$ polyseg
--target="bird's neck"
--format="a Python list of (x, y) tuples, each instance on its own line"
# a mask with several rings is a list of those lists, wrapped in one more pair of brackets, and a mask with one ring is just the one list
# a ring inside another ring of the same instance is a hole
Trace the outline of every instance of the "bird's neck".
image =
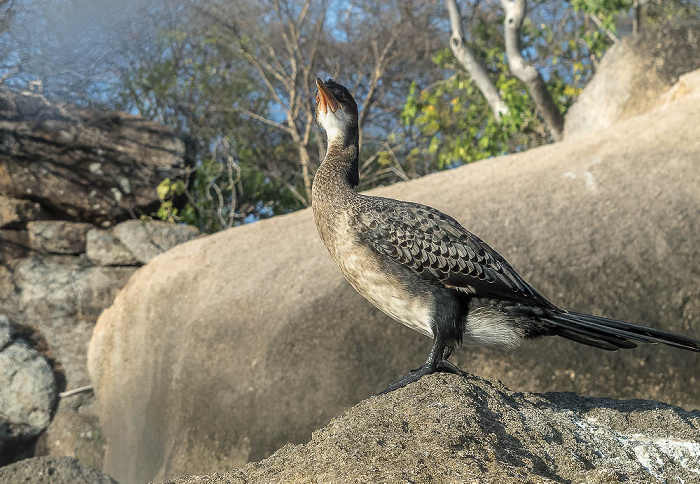
[(357, 128), (347, 133), (329, 138), (326, 155), (315, 176), (313, 190), (315, 199), (354, 194), (354, 188), (359, 182), (359, 140)]

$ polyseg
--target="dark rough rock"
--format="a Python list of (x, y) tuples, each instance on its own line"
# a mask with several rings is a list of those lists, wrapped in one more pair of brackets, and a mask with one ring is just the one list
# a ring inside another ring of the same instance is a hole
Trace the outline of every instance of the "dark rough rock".
[(12, 338), (14, 334), (14, 330), (10, 324), (9, 319), (4, 315), (0, 315), (0, 351), (1, 351), (12, 342)]
[[(125, 483), (226, 469), (265, 458), (287, 442), (300, 443), (344, 409), (378, 391), (424, 361), (432, 342), (380, 313), (346, 283), (319, 240), (310, 210), (239, 227), (179, 246), (142, 267), (98, 320), (89, 348), (89, 371), (96, 390), (100, 421), (108, 443), (104, 470)], [(575, 137), (557, 144), (485, 161), (372, 192), (379, 195), (431, 204), (453, 216), (505, 256), (524, 277), (554, 303), (568, 309), (604, 315), (700, 337), (700, 288), (697, 271), (700, 259), (700, 169), (700, 131), (698, 98), (685, 98), (647, 114), (623, 121), (603, 132)], [(610, 397), (656, 399), (687, 408), (700, 408), (700, 354), (650, 345), (611, 354), (556, 337), (526, 343), (516, 350), (461, 349), (453, 358), (462, 368), (491, 379), (498, 378), (515, 390), (566, 391)]]
[(86, 254), (89, 260), (95, 264), (105, 266), (115, 265), (119, 266), (128, 265), (141, 265), (136, 258), (121, 242), (118, 238), (113, 235), (111, 231), (95, 229), (88, 232), (86, 242)]
[(297, 446), (287, 445), (265, 460), (226, 473), (176, 478), (169, 483), (176, 484), (371, 483), (607, 483), (628, 482), (633, 483), (700, 482), (700, 411), (689, 412), (659, 402), (640, 400), (625, 401), (577, 396), (572, 393), (515, 393), (499, 383), (491, 383), (476, 376), (432, 375), (395, 392), (363, 401), (314, 433), (309, 443)]
[(32, 254), (33, 250), (30, 244), (29, 232), (26, 230), (0, 229), (0, 263), (19, 258), (26, 257)]
[(178, 245), (194, 238), (199, 232), (195, 227), (183, 225), (177, 225), (161, 221), (145, 220), (131, 220), (119, 224), (113, 228), (113, 233), (138, 261), (145, 264), (158, 255)]
[(69, 457), (52, 457), (48, 456), (25, 459), (16, 463), (0, 468), (0, 484), (119, 484), (113, 478), (85, 465), (75, 458)]
[(37, 255), (13, 261), (4, 270), (0, 269), (0, 294), (8, 294), (0, 303), (0, 309), (14, 321), (33, 325), (42, 333), (54, 355), (65, 371), (69, 388), (90, 384), (86, 369), (86, 349), (91, 336), (95, 320), (102, 310), (111, 304), (116, 294), (138, 268), (132, 267), (104, 267), (94, 266), (84, 257), (49, 255)]
[(54, 375), (47, 361), (21, 338), (15, 339), (7, 316), (0, 316), (0, 451), (18, 442), (25, 441), (35, 438), (48, 427), (57, 397)]
[(639, 36), (628, 36), (611, 48), (605, 55), (592, 79), (585, 88), (575, 105), (567, 112), (565, 125), (565, 137), (589, 131), (604, 130), (616, 122), (648, 111), (658, 104), (660, 95), (666, 91), (678, 81), (681, 75), (700, 68), (700, 19), (679, 24), (669, 25), (656, 29), (644, 29)]
[(0, 93), (0, 193), (13, 198), (26, 199), (38, 202), (56, 218), (84, 221), (96, 224), (109, 224), (132, 217), (133, 213), (148, 212), (158, 203), (155, 187), (166, 177), (176, 177), (184, 162), (185, 144), (175, 137), (172, 130), (156, 123), (123, 113), (106, 111), (102, 112), (48, 102), (40, 96), (14, 93), (3, 89)]
[(78, 222), (58, 221), (35, 221), (27, 223), (27, 228), (29, 232), (29, 238), (31, 247), (35, 250), (41, 252), (57, 254), (78, 254), (85, 252), (86, 238), (87, 232), (93, 228), (92, 224)]
[(13, 199), (8, 197), (0, 196), (0, 228), (11, 228), (21, 226), (29, 221), (39, 219), (42, 215), (42, 211), (41, 207), (38, 203), (28, 200)]

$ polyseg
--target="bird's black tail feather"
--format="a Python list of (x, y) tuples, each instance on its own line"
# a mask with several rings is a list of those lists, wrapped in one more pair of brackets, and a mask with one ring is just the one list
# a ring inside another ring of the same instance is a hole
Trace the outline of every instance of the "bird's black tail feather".
[(700, 352), (700, 341), (677, 334), (665, 331), (607, 318), (574, 312), (551, 312), (544, 319), (553, 325), (552, 332), (557, 335), (582, 343), (611, 351), (615, 351), (621, 348), (627, 349), (637, 347), (635, 342), (654, 343), (660, 343), (683, 349)]

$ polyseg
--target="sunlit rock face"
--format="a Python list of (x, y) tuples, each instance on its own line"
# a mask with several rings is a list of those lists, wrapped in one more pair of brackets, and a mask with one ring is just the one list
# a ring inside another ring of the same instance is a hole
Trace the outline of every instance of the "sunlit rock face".
[(626, 37), (609, 49), (596, 69), (596, 73), (584, 89), (577, 101), (567, 112), (564, 137), (603, 130), (619, 121), (651, 110), (659, 105), (661, 96), (685, 74), (700, 68), (700, 20), (687, 20), (680, 24), (672, 24), (654, 28), (643, 29), (639, 35)]

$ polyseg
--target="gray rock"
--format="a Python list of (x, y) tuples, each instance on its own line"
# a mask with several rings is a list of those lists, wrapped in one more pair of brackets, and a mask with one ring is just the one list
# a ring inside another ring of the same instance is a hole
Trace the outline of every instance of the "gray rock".
[[(105, 471), (126, 482), (145, 482), (153, 478), (222, 470), (265, 458), (287, 442), (301, 443), (340, 412), (384, 387), (424, 361), (432, 341), (386, 317), (356, 293), (343, 278), (318, 237), (312, 213), (307, 210), (232, 229), (176, 247), (141, 268), (97, 322), (90, 345), (89, 366), (98, 401), (100, 421), (108, 443)], [(700, 189), (700, 127), (697, 103), (680, 100), (659, 110), (626, 120), (605, 131), (512, 155), (496, 158), (373, 191), (375, 195), (426, 203), (450, 214), (500, 252), (545, 297), (567, 309), (594, 313), (700, 337), (700, 288), (697, 271), (700, 261)], [(499, 378), (514, 390), (566, 391), (615, 397), (657, 399), (688, 408), (700, 408), (700, 354), (648, 344), (631, 351), (606, 352), (558, 338), (542, 338), (512, 350), (463, 349), (452, 357), (462, 368), (492, 379)]]
[(3, 196), (0, 196), (0, 228), (4, 228), (22, 225), (29, 221), (34, 220), (42, 213), (41, 207), (38, 203), (28, 200), (14, 199)]
[(37, 255), (12, 262), (6, 278), (0, 270), (0, 294), (4, 285), (12, 287), (6, 299), (0, 300), (0, 312), (7, 314), (13, 321), (35, 326), (45, 338), (55, 357), (65, 371), (67, 383), (71, 388), (90, 384), (86, 369), (86, 350), (96, 319), (103, 309), (110, 305), (118, 291), (124, 286), (131, 275), (136, 271), (136, 267), (108, 267), (94, 266), (84, 257), (49, 255)]
[(45, 456), (26, 459), (16, 463), (0, 468), (0, 483), (7, 484), (119, 484), (113, 478), (85, 465), (75, 458), (69, 457), (61, 457)]
[(13, 331), (8, 318), (4, 315), (0, 315), (0, 351), (10, 344), (12, 340)]
[(136, 258), (140, 262), (145, 264), (158, 255), (197, 236), (198, 230), (193, 226), (177, 225), (161, 221), (143, 220), (131, 220), (118, 224), (113, 228), (113, 232), (126, 247)]
[(30, 243), (33, 249), (42, 252), (58, 254), (78, 254), (85, 251), (86, 237), (87, 232), (94, 227), (91, 224), (78, 222), (58, 221), (34, 221), (28, 223), (27, 227), (30, 237)]
[(0, 441), (6, 442), (28, 440), (37, 436), (48, 427), (57, 396), (54, 375), (46, 359), (29, 346), (23, 340), (19, 339), (0, 350)]
[(33, 250), (30, 244), (29, 231), (20, 229), (18, 230), (10, 229), (0, 229), (0, 261), (7, 261), (27, 256), (32, 254)]
[(623, 401), (579, 396), (572, 393), (533, 394), (513, 392), (501, 384), (494, 384), (475, 376), (432, 375), (395, 392), (363, 401), (315, 432), (309, 443), (296, 446), (286, 445), (269, 458), (232, 471), (206, 476), (181, 477), (168, 482), (175, 484), (239, 484), (380, 482), (389, 484), (408, 483), (621, 483), (700, 483), (700, 411), (689, 412), (659, 402), (640, 400)]
[(700, 68), (700, 21), (686, 21), (683, 25), (669, 25), (656, 29), (643, 29), (640, 35), (626, 37), (610, 49), (605, 55), (591, 80), (587, 85), (576, 102), (566, 114), (564, 137), (591, 131), (604, 130), (616, 122), (648, 111), (657, 105), (660, 96), (678, 81), (681, 75)]
[(129, 250), (109, 231), (97, 229), (92, 229), (87, 233), (86, 248), (86, 255), (92, 262), (98, 265), (109, 266), (122, 266), (137, 265), (140, 263)]

